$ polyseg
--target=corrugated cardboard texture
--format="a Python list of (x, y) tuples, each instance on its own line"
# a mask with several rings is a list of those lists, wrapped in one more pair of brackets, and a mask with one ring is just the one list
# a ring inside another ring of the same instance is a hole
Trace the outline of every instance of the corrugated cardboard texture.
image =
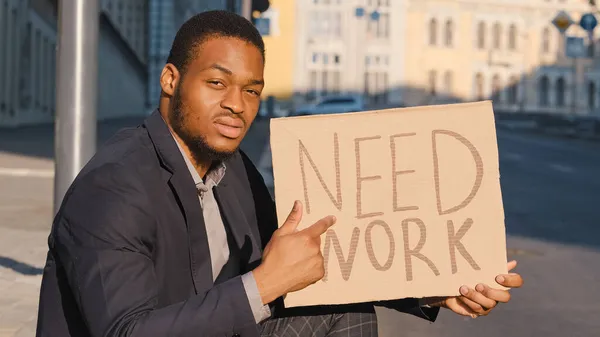
[(322, 250), (326, 263), (326, 275), (324, 279), (303, 290), (288, 294), (284, 301), (287, 307), (332, 304), (341, 304), (412, 297), (445, 296), (459, 295), (458, 288), (464, 284), (475, 286), (481, 282), (502, 290), (494, 280), (496, 275), (507, 272), (507, 263), (504, 216), (499, 179), (498, 153), (492, 102), (481, 102), (317, 116), (280, 118), (271, 120), (271, 145), (274, 171), (276, 204), (281, 225), (295, 199), (303, 201), (305, 213), (299, 230), (327, 215), (335, 215), (338, 221), (322, 238)]

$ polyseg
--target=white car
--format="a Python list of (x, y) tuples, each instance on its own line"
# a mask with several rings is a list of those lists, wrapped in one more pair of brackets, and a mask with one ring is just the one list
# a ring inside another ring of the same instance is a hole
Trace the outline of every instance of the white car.
[(298, 108), (293, 115), (297, 116), (325, 114), (340, 113), (364, 111), (365, 107), (362, 97), (357, 95), (340, 95), (336, 96), (328, 96), (323, 98), (315, 104), (306, 105)]

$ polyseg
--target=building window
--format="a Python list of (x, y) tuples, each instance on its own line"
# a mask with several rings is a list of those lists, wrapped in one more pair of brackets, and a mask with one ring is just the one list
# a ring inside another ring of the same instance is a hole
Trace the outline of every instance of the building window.
[(340, 71), (333, 71), (332, 76), (333, 83), (332, 84), (332, 92), (336, 94), (340, 92), (341, 84), (341, 75)]
[(387, 13), (382, 13), (378, 21), (378, 29), (377, 34), (379, 38), (389, 38), (389, 30), (390, 32), (389, 25), (389, 14)]
[(513, 23), (509, 28), (508, 45), (508, 49), (513, 51), (517, 49), (517, 28)]
[(518, 80), (517, 76), (511, 76), (510, 78), (509, 87), (507, 92), (508, 96), (507, 99), (508, 103), (512, 105), (517, 104), (518, 88), (519, 82), (518, 84)]
[(550, 31), (548, 27), (545, 27), (542, 33), (542, 51), (545, 55), (546, 54), (550, 52)]
[(433, 17), (430, 21), (429, 26), (429, 44), (432, 45), (432, 46), (437, 44), (437, 20), (434, 18)]
[(483, 76), (481, 73), (477, 73), (475, 77), (475, 96), (478, 101), (480, 101), (484, 99), (484, 81)]
[(547, 107), (549, 104), (549, 81), (548, 77), (544, 75), (540, 78), (539, 83), (539, 105), (543, 107)]
[(428, 85), (429, 89), (430, 95), (435, 96), (436, 94), (436, 88), (437, 76), (437, 72), (434, 70), (430, 70), (429, 73)]
[(480, 49), (485, 49), (486, 26), (485, 22), (479, 22), (477, 28), (477, 47)]
[(444, 89), (447, 95), (451, 95), (453, 91), (453, 73), (450, 71), (446, 71), (445, 75), (444, 76)]
[(502, 29), (500, 23), (495, 23), (493, 27), (493, 48), (496, 49), (500, 49), (501, 47), (501, 43)]
[(328, 80), (328, 72), (326, 71), (322, 71), (321, 76), (322, 76), (321, 81), (321, 85), (322, 85), (321, 89), (322, 95), (326, 96), (327, 94), (328, 96), (328, 87), (329, 89)]
[(453, 23), (451, 19), (449, 19), (446, 21), (445, 28), (445, 46), (450, 47), (453, 45)]
[(492, 79), (492, 100), (495, 102), (501, 102), (501, 82), (499, 74), (495, 74)]
[(309, 79), (309, 90), (307, 95), (307, 99), (310, 101), (311, 100), (315, 100), (318, 87), (318, 79), (317, 72), (313, 70), (313, 71), (310, 72)]
[(588, 86), (588, 107), (591, 109), (595, 109), (596, 105), (596, 86), (595, 82), (591, 81), (589, 81)]
[(556, 85), (556, 105), (559, 107), (564, 107), (565, 105), (565, 80), (561, 77), (557, 80)]

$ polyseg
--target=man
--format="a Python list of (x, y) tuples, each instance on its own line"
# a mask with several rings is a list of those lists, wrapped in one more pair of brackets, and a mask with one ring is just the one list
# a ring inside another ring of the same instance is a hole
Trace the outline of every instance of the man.
[[(316, 282), (324, 275), (323, 258), (320, 251), (320, 236), (336, 221), (330, 215), (301, 231), (296, 230), (302, 216), (302, 205), (297, 201), (282, 227), (278, 229), (274, 204), (258, 171), (238, 147), (257, 113), (263, 88), (264, 44), (259, 34), (250, 22), (234, 14), (222, 11), (211, 11), (194, 16), (179, 29), (160, 79), (162, 90), (159, 107), (140, 127), (119, 132), (99, 150), (73, 182), (54, 221), (49, 240), (49, 251), (41, 289), (37, 336), (172, 336), (176, 337), (207, 336), (290, 336), (335, 335), (343, 330), (344, 336), (376, 336), (377, 328), (372, 304), (288, 310), (281, 308), (281, 297)], [(470, 288), (464, 297), (425, 301), (410, 299), (380, 303), (433, 321), (441, 305), (461, 314), (477, 316), (489, 312), (498, 301), (507, 302), (509, 293), (484, 287), (479, 292)], [(504, 286), (520, 286), (522, 282), (519, 275), (505, 275)]]

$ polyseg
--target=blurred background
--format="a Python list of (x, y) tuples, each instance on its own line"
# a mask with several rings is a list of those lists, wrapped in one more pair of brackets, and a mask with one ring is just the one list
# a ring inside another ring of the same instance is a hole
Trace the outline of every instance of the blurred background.
[(600, 336), (600, 197), (600, 48), (595, 0), (575, 0), (98, 0), (98, 36), (88, 40), (97, 46), (97, 60), (84, 66), (97, 68), (92, 128), (57, 126), (74, 115), (62, 115), (57, 109), (59, 90), (58, 74), (73, 72), (72, 68), (58, 70), (59, 2), (55, 0), (0, 0), (0, 337), (34, 336), (40, 281), (47, 248), (46, 242), (54, 211), (55, 178), (65, 166), (55, 163), (56, 153), (67, 152), (59, 140), (76, 132), (79, 138), (93, 137), (98, 147), (120, 128), (137, 125), (156, 108), (160, 91), (158, 79), (178, 27), (193, 14), (210, 9), (228, 9), (250, 18), (264, 37), (267, 51), (265, 76), (266, 84), (259, 116), (242, 145), (259, 168), (269, 186), (273, 188), (268, 121), (273, 117), (354, 111), (492, 99), (496, 117), (501, 177), (510, 259), (517, 259), (526, 283), (523, 289), (514, 290), (512, 302), (495, 310), (491, 316), (474, 320), (443, 312), (434, 324), (380, 309), (380, 336)]

